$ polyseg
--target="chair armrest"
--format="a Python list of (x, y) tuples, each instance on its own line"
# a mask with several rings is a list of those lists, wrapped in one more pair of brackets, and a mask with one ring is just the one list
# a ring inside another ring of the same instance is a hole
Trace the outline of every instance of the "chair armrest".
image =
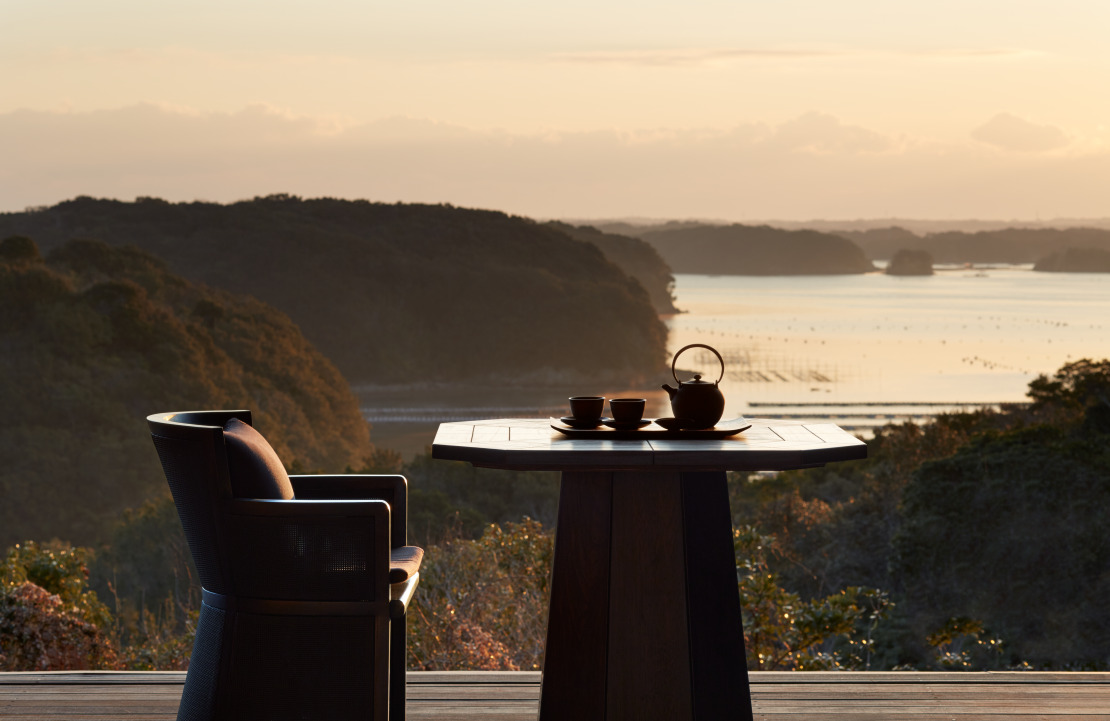
[(423, 548), (412, 546), (404, 546), (390, 550), (390, 582), (394, 584), (402, 582), (419, 572), (424, 554)]
[(382, 500), (339, 501), (233, 499), (228, 502), (227, 549), (234, 595), (251, 598), (304, 601), (359, 601), (386, 604), (389, 600), (390, 506)]
[(290, 476), (296, 498), (312, 500), (366, 500), (375, 499), (387, 501), (392, 509), (391, 545), (395, 548), (407, 545), (407, 479), (401, 475), (367, 474), (337, 474), (333, 475), (296, 475)]
[(420, 577), (418, 572), (403, 582), (391, 585), (391, 598), (389, 608), (391, 619), (396, 620), (402, 618), (407, 612), (408, 607), (411, 600), (419, 583)]

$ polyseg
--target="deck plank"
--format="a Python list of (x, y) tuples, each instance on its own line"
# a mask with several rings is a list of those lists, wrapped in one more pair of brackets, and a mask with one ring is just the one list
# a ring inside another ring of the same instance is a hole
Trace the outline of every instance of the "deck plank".
[[(770, 721), (875, 721), (882, 718), (897, 721), (996, 721), (1003, 718), (1021, 721), (1087, 721), (1110, 718), (1110, 673), (808, 673), (754, 672), (750, 677), (755, 718)], [(78, 719), (97, 721), (173, 721), (185, 676), (175, 672), (56, 672), (52, 673), (0, 673), (0, 719), (7, 721), (42, 721)], [(537, 716), (540, 675), (534, 672), (413, 672), (409, 674), (407, 716), (412, 720), (469, 721), (488, 718), (498, 721), (533, 721)]]

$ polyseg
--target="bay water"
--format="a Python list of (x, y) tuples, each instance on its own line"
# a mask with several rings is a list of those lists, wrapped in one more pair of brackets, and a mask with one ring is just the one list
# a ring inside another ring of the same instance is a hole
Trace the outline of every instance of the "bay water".
[[(880, 272), (846, 276), (736, 276), (676, 275), (676, 305), (685, 312), (666, 318), (671, 354), (692, 343), (713, 346), (725, 360), (721, 386), (726, 398), (725, 418), (740, 416), (830, 420), (863, 436), (876, 425), (906, 419), (922, 420), (943, 411), (1024, 401), (1029, 381), (1074, 360), (1110, 358), (1110, 274), (1041, 273), (1028, 266), (939, 267), (933, 276), (891, 276)], [(567, 414), (566, 397), (569, 393), (648, 397), (648, 417), (670, 415), (667, 395), (656, 385), (649, 388), (516, 388), (502, 392), (471, 388), (356, 388), (377, 445), (399, 449), (407, 456), (430, 444), (439, 421), (476, 418), (558, 416)], [(695, 347), (678, 357), (679, 379), (688, 380), (695, 371), (715, 381), (722, 367), (712, 352)], [(660, 381), (673, 383), (669, 371)]]

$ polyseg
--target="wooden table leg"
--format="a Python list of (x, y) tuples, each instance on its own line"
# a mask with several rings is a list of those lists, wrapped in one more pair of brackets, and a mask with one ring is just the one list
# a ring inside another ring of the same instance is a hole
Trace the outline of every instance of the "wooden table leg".
[(688, 615), (691, 644), (691, 665), (695, 714), (696, 719), (734, 719), (749, 721), (753, 718), (747, 672), (733, 534), (725, 472), (685, 473), (681, 476), (685, 533)]
[(562, 473), (552, 575), (548, 627), (541, 688), (540, 717), (552, 721), (563, 719), (605, 719), (608, 630), (608, 585), (611, 525), (612, 473)]
[(749, 721), (752, 717), (744, 653), (731, 524), (724, 473), (565, 473), (562, 481), (540, 711), (542, 720), (580, 719), (602, 721), (658, 719), (700, 721), (715, 719)]

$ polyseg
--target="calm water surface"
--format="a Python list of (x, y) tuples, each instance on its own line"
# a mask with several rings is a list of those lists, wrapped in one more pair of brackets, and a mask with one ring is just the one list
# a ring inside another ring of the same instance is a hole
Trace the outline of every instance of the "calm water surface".
[[(721, 386), (726, 396), (726, 417), (830, 418), (856, 432), (893, 420), (920, 418), (963, 405), (1023, 401), (1028, 382), (1041, 373), (1051, 373), (1070, 360), (1110, 358), (1110, 274), (1035, 273), (1027, 265), (979, 269), (947, 268), (927, 277), (895, 277), (882, 274), (816, 277), (782, 276), (771, 277), (676, 275), (677, 306), (688, 312), (667, 318), (670, 352), (692, 343), (710, 344), (722, 353), (727, 364)], [(439, 390), (428, 393), (403, 389), (358, 389), (377, 444), (413, 453), (430, 443), (439, 421), (483, 417), (563, 415), (566, 390), (537, 388), (496, 395), (472, 389)], [(666, 397), (657, 387), (646, 389), (586, 389), (613, 397), (633, 393), (649, 397), (648, 416), (670, 415)], [(716, 379), (721, 366), (711, 354), (695, 349), (681, 355), (678, 367)]]
[[(1023, 400), (1028, 382), (1041, 373), (1050, 373), (1072, 359), (1110, 357), (1110, 275), (1037, 273), (1023, 266), (979, 270), (947, 269), (927, 277), (897, 277), (876, 273), (860, 276), (796, 277), (677, 276), (678, 305), (689, 312), (669, 320), (671, 350), (696, 341), (713, 345), (725, 355), (728, 407), (743, 413), (748, 403), (838, 403), (961, 402), (990, 403)], [(697, 365), (715, 376), (716, 359), (700, 355)], [(679, 365), (688, 365), (684, 353)]]

